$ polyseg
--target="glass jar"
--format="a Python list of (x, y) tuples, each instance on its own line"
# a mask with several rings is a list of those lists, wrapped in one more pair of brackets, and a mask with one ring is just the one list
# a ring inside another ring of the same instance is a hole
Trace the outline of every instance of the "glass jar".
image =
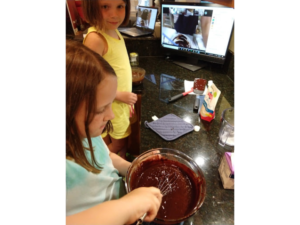
[(139, 57), (138, 53), (134, 52), (133, 52), (131, 53), (130, 54), (130, 62), (131, 66), (138, 66), (139, 64)]

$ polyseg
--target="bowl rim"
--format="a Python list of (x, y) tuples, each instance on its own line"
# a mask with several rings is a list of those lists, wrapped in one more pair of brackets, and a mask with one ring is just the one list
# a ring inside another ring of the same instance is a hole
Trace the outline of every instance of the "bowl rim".
[(141, 67), (135, 66), (130, 68), (133, 70), (134, 69), (141, 69), (145, 71), (145, 69)]
[(134, 70), (142, 70), (144, 73), (145, 75), (146, 71), (144, 68), (140, 67), (131, 67), (131, 72)]
[[(132, 67), (132, 73), (133, 71), (135, 68), (137, 71), (141, 71), (142, 73), (142, 75), (134, 76), (133, 77), (133, 73), (132, 75), (132, 83), (134, 86), (138, 85), (142, 83), (144, 79), (146, 74), (146, 70), (140, 67)], [(137, 79), (138, 80), (134, 80), (134, 77)]]
[[(155, 218), (154, 221), (163, 223), (164, 224), (168, 224), (177, 223), (185, 220), (191, 217), (200, 209), (203, 204), (206, 197), (206, 180), (203, 172), (198, 164), (189, 156), (185, 153), (181, 151), (175, 149), (165, 148), (155, 148), (146, 151), (142, 153), (133, 160), (126, 173), (125, 180), (125, 185), (126, 193), (128, 193), (131, 191), (128, 183), (129, 177), (129, 173), (135, 164), (138, 163), (138, 160), (142, 159), (148, 156), (149, 153), (156, 151), (162, 151), (166, 150), (177, 154), (180, 156), (182, 156), (186, 157), (188, 162), (192, 164), (193, 164), (200, 174), (202, 178), (202, 185), (203, 189), (201, 193), (198, 194), (203, 195), (204, 195), (203, 199), (198, 203), (188, 215), (177, 219), (167, 219), (163, 220), (159, 218)], [(153, 155), (157, 155), (162, 153), (169, 154), (166, 152), (158, 152), (153, 154)], [(201, 196), (198, 197), (201, 198)]]

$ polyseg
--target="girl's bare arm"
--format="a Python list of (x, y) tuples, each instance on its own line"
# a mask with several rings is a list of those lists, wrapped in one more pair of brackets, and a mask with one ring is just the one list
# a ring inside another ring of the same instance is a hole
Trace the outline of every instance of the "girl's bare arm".
[(107, 44), (104, 38), (102, 35), (95, 32), (92, 32), (88, 34), (89, 35), (85, 38), (84, 45), (86, 46), (92, 50), (96, 52), (102, 56), (107, 53)]
[(121, 198), (117, 200), (113, 200), (102, 203), (79, 213), (66, 217), (66, 225), (83, 225), (94, 224), (92, 225), (101, 224), (109, 225), (122, 224), (131, 224), (136, 221), (145, 213), (148, 213), (144, 220), (149, 222), (153, 220), (156, 216), (160, 206), (162, 198), (162, 195), (159, 189), (152, 187), (142, 187), (134, 190), (128, 194)]

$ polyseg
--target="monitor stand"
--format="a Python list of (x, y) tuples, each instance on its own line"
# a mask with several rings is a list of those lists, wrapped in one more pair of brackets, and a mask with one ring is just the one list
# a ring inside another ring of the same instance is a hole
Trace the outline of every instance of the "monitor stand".
[(184, 68), (194, 72), (201, 69), (202, 68), (208, 65), (204, 62), (194, 58), (178, 58), (176, 57), (172, 59), (171, 62), (180, 66)]

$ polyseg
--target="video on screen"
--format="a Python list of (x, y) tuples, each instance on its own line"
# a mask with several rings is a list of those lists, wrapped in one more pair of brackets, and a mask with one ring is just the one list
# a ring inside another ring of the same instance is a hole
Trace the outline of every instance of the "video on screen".
[(137, 20), (136, 22), (137, 26), (142, 27), (148, 28), (149, 26), (151, 16), (152, 12), (152, 10), (150, 9), (144, 9), (138, 8), (137, 15)]
[(212, 10), (199, 9), (188, 8), (168, 7), (163, 7), (162, 30), (162, 43), (180, 47), (182, 47), (184, 51), (186, 47), (187, 48), (198, 50), (198, 53), (205, 52), (211, 24), (212, 16)]

